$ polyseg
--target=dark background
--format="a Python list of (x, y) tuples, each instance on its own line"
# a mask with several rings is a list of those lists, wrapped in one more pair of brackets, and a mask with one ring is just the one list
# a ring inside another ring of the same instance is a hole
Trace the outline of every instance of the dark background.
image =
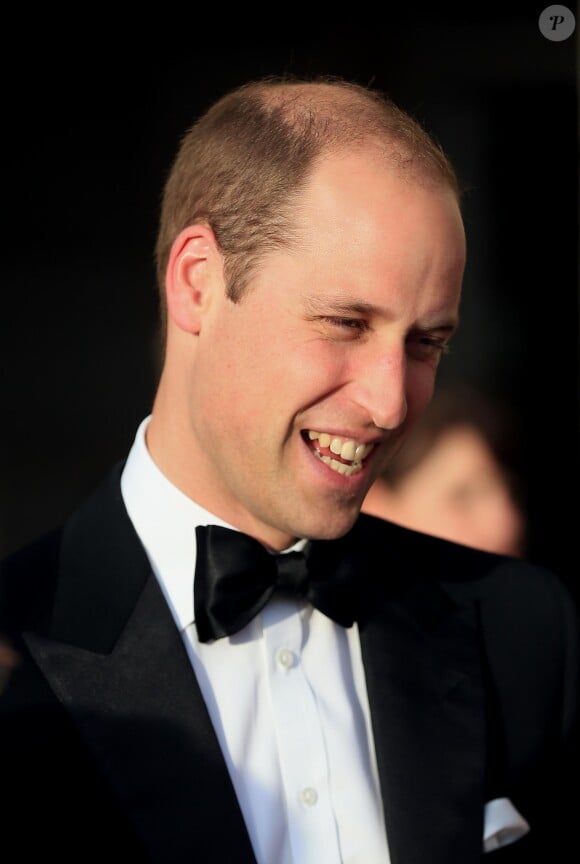
[(565, 42), (550, 42), (539, 33), (538, 16), (547, 4), (523, 3), (519, 12), (507, 3), (463, 13), (383, 6), (379, 17), (366, 8), (329, 9), (316, 20), (311, 10), (288, 6), (253, 24), (247, 17), (166, 10), (172, 19), (121, 24), (101, 13), (84, 21), (24, 20), (5, 31), (4, 44), (16, 59), (4, 62), (4, 210), (7, 220), (2, 296), (0, 553), (9, 552), (61, 521), (130, 447), (139, 421), (149, 412), (155, 387), (157, 307), (152, 256), (161, 188), (182, 131), (223, 91), (253, 76), (283, 72), (340, 74), (380, 87), (425, 124), (452, 157), (464, 186), (468, 257), (460, 331), (441, 367), (442, 380), (467, 382), (486, 391), (510, 409), (519, 440), (515, 467), (521, 475), (530, 529), (530, 558), (558, 569), (576, 588), (578, 564), (579, 396), (577, 31)]

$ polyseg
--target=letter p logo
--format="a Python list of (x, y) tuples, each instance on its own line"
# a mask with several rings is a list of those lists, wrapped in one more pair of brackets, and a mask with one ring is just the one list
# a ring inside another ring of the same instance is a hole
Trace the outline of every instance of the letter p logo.
[(570, 37), (575, 29), (575, 17), (572, 11), (568, 7), (561, 5), (552, 5), (545, 8), (540, 15), (538, 21), (539, 30), (545, 38), (551, 41), (563, 41)]

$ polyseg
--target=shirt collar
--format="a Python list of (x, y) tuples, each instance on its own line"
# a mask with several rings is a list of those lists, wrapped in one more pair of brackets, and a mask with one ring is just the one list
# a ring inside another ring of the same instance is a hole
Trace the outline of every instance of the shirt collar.
[[(162, 472), (153, 460), (148, 450), (145, 437), (146, 429), (151, 418), (150, 414), (139, 425), (121, 477), (121, 489), (124, 502), (132, 523), (145, 549), (152, 567), (179, 628), (184, 629), (194, 620), (193, 583), (196, 558), (196, 526), (212, 524), (238, 530), (231, 525), (205, 509), (179, 490)], [(301, 549), (306, 541), (302, 540), (286, 551)]]
[(121, 490), (129, 516), (144, 547), (179, 627), (183, 629), (194, 620), (193, 595), (193, 581), (196, 557), (196, 544), (195, 529), (197, 525), (215, 524), (233, 528), (220, 518), (208, 512), (171, 483), (154, 462), (147, 448), (145, 436), (147, 426), (151, 418), (149, 414), (139, 426), (121, 477)]

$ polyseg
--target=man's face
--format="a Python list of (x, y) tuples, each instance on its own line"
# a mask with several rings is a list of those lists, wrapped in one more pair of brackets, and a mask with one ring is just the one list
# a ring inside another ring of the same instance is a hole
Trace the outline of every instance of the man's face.
[(284, 548), (298, 537), (335, 538), (351, 528), (368, 488), (431, 397), (437, 365), (457, 319), (465, 255), (464, 231), (458, 205), (452, 191), (444, 186), (428, 186), (402, 179), (369, 155), (360, 153), (321, 161), (298, 204), (296, 214), (300, 240), (290, 249), (271, 253), (262, 262), (242, 302), (233, 305), (222, 292), (209, 303), (197, 340), (193, 379), (190, 385), (186, 464), (190, 473), (184, 488), (208, 509), (275, 549)]

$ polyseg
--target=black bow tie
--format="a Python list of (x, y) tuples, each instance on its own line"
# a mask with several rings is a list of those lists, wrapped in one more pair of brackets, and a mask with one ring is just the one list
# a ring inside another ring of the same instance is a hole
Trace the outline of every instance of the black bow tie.
[[(308, 543), (305, 552), (269, 553), (263, 545), (253, 538), (238, 531), (214, 525), (196, 527), (197, 553), (194, 586), (195, 622), (200, 642), (207, 642), (236, 632), (252, 620), (277, 590), (303, 597), (322, 612), (343, 626), (350, 627), (354, 620), (351, 574), (347, 562), (320, 555), (318, 550), (322, 544)], [(313, 561), (317, 564), (314, 572)]]

